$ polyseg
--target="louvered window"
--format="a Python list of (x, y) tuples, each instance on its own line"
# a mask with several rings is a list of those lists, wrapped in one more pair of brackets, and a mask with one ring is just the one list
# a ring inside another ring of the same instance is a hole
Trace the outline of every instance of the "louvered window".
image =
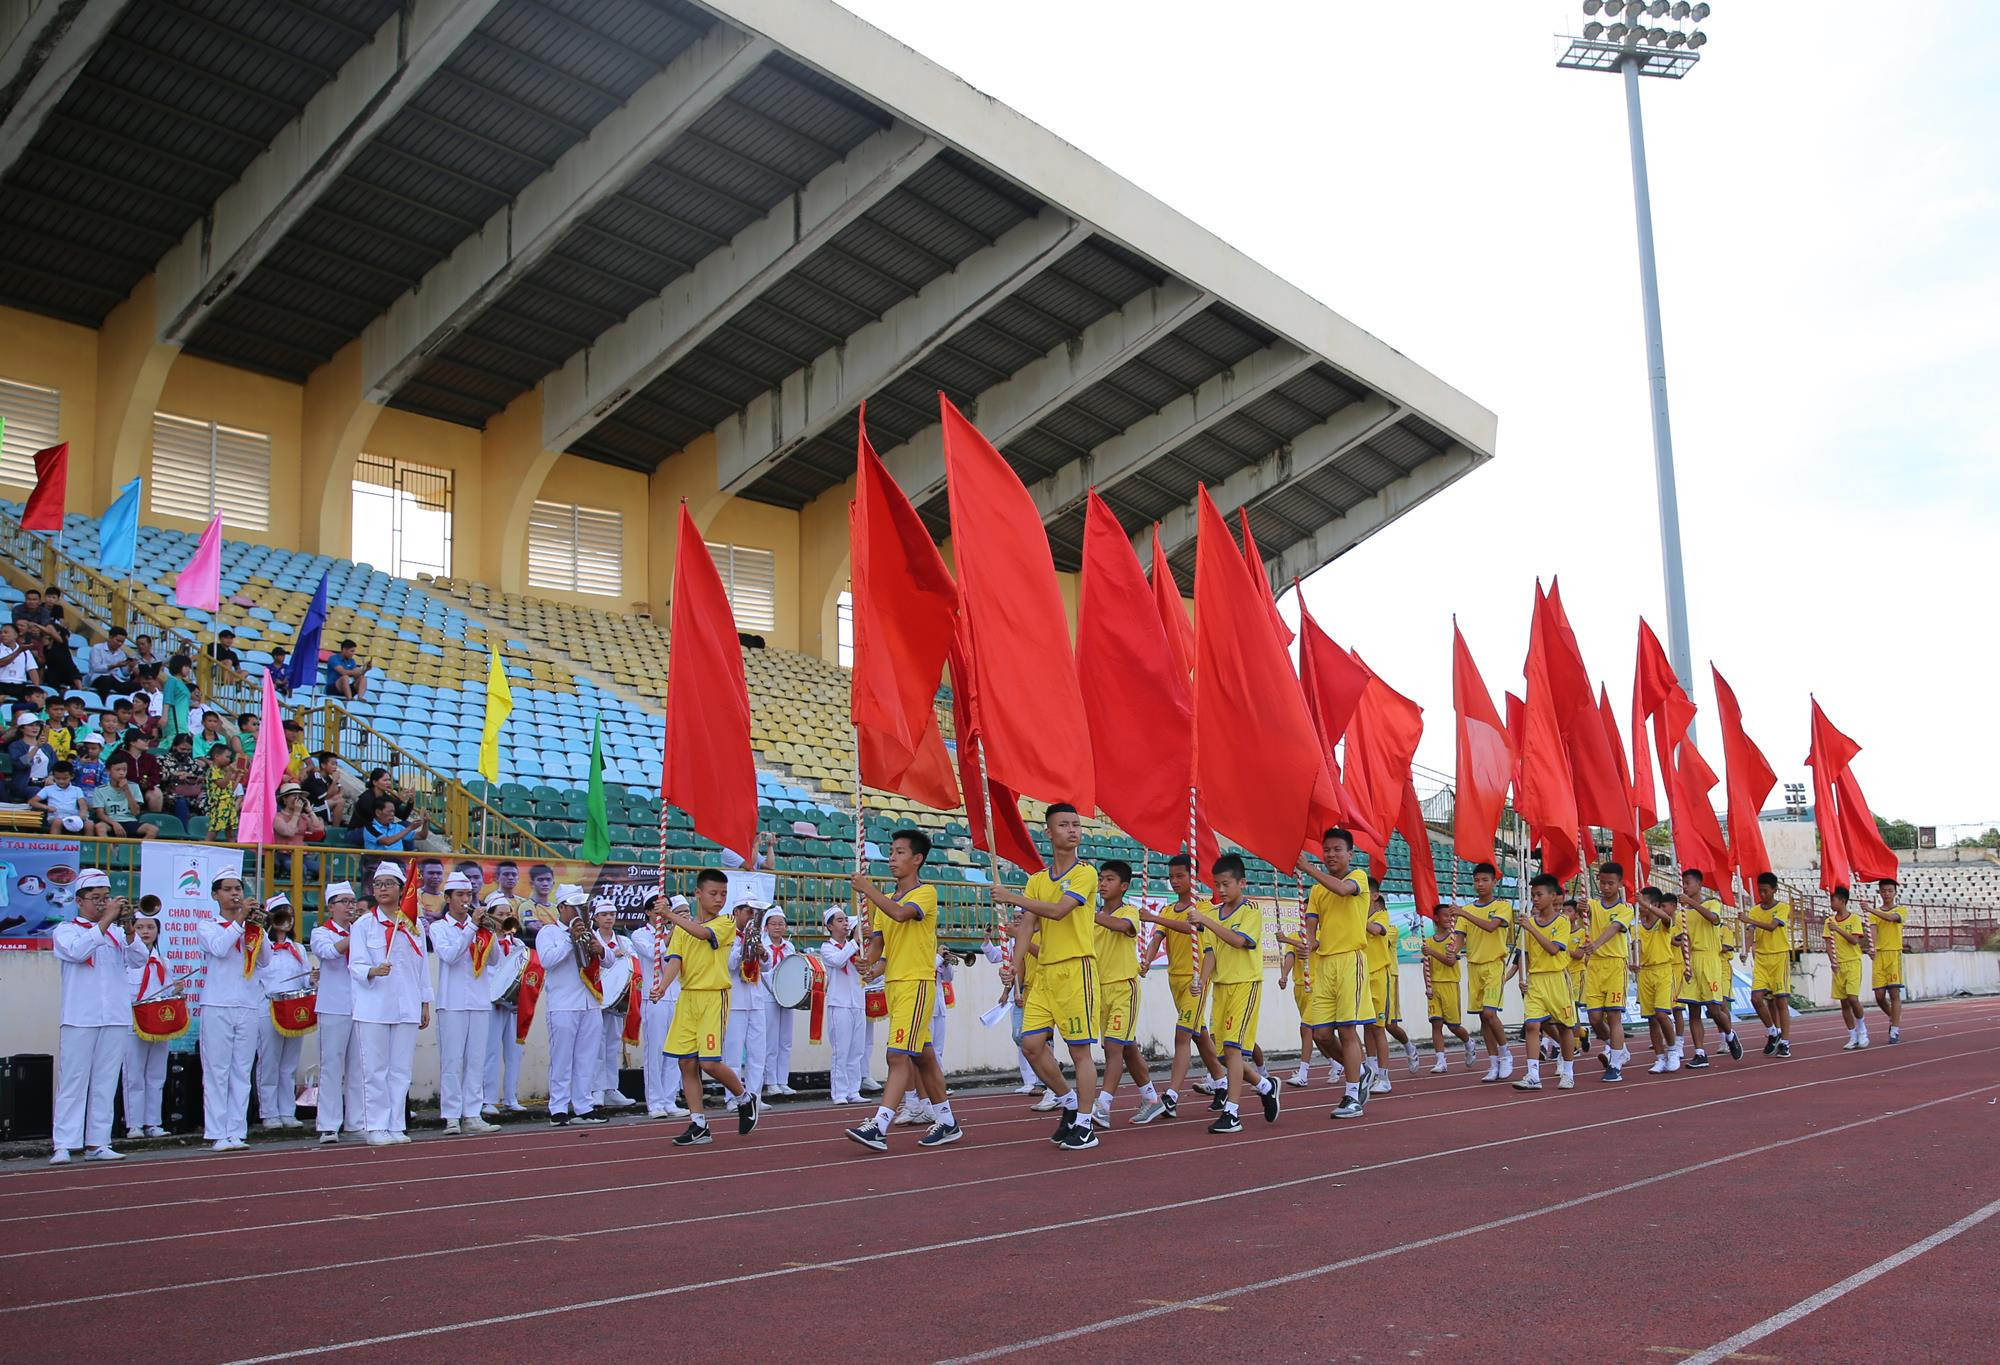
[(775, 555), (767, 550), (709, 542), (707, 546), (727, 593), (738, 630), (746, 633), (775, 630)]
[(37, 482), (33, 459), (35, 452), (58, 443), (60, 419), (60, 390), (0, 379), (0, 446), (0, 482), (31, 487)]
[(149, 502), (153, 513), (204, 522), (220, 511), (226, 530), (268, 531), (271, 451), (269, 435), (156, 411)]
[(528, 583), (530, 588), (607, 596), (622, 594), (622, 516), (619, 512), (537, 500), (531, 510), (528, 541)]

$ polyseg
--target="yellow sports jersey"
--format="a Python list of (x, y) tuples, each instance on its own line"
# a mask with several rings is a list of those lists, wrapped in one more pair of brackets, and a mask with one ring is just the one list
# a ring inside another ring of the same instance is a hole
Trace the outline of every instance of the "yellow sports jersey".
[(1863, 921), (1859, 914), (1850, 909), (1846, 914), (1829, 920), (1825, 938), (1836, 963), (1845, 964), (1859, 961), (1861, 953), (1860, 945), (1833, 932), (1834, 925), (1848, 934), (1859, 936), (1863, 931)]
[(666, 947), (666, 960), (678, 958), (682, 963), (680, 978), (682, 989), (688, 991), (715, 990), (725, 991), (731, 988), (727, 967), (730, 948), (737, 936), (737, 928), (732, 916), (720, 914), (702, 923), (702, 927), (712, 933), (715, 941), (713, 945), (681, 926), (675, 926)]
[(1368, 933), (1365, 940), (1366, 959), (1369, 970), (1374, 973), (1389, 967), (1396, 962), (1400, 935), (1398, 927), (1391, 919), (1386, 908), (1371, 911), (1368, 917), (1368, 925), (1379, 925), (1386, 931), (1382, 934)]
[(1094, 958), (1096, 953), (1094, 911), (1097, 898), (1098, 877), (1095, 867), (1078, 860), (1058, 879), (1045, 870), (1030, 877), (1022, 893), (1027, 900), (1052, 904), (1070, 900), (1077, 904), (1071, 913), (1058, 920), (1040, 919), (1041, 957), (1043, 965), (1080, 958)]
[(899, 905), (916, 908), (920, 914), (914, 919), (900, 922), (876, 909), (872, 933), (883, 937), (884, 981), (934, 981), (936, 976), (937, 936), (937, 895), (935, 887), (927, 883), (920, 883), (908, 892), (890, 892), (891, 896)]
[[(1722, 949), (1722, 926), (1709, 920), (1705, 915), (1688, 909), (1685, 918), (1691, 947), (1695, 953), (1719, 953)], [(1705, 899), (1702, 906), (1711, 913), (1719, 915), (1724, 911), (1721, 903), (1714, 899)]]
[(1027, 946), (1029, 950), (1024, 955), (1022, 967), (1022, 987), (1024, 991), (1032, 989), (1039, 969), (1039, 921), (1036, 928), (1030, 933)]
[(1548, 951), (1534, 934), (1524, 931), (1523, 936), (1529, 973), (1554, 972), (1567, 973), (1572, 963), (1567, 951), (1574, 941), (1573, 931), (1564, 916), (1558, 916), (1549, 926), (1539, 926), (1541, 933), (1558, 944), (1558, 952)]
[(1325, 957), (1337, 954), (1361, 951), (1365, 945), (1365, 930), (1370, 904), (1370, 884), (1366, 873), (1358, 869), (1350, 869), (1346, 877), (1357, 885), (1357, 894), (1350, 896), (1338, 896), (1317, 882), (1313, 884), (1308, 899), (1307, 918), (1315, 921), (1316, 943), (1314, 956)]
[(1678, 961), (1678, 955), (1672, 942), (1676, 930), (1672, 919), (1668, 918), (1655, 925), (1640, 924), (1636, 931), (1640, 948), (1640, 964), (1642, 968), (1669, 965)]
[[(1434, 990), (1441, 994), (1446, 986), (1456, 986), (1460, 978), (1461, 965), (1458, 961), (1446, 962), (1434, 956), (1427, 956)], [(1433, 948), (1441, 950), (1449, 946), (1451, 939), (1447, 936), (1441, 938), (1433, 937), (1426, 942)]]
[[(1873, 945), (1877, 952), (1892, 951), (1901, 951), (1904, 945), (1904, 920), (1885, 921), (1870, 914), (1869, 925), (1873, 938)], [(1899, 905), (1890, 908), (1895, 912), (1907, 916), (1907, 911)]]
[(1496, 919), (1500, 922), (1496, 928), (1489, 930), (1464, 921), (1460, 921), (1466, 940), (1464, 956), (1466, 961), (1475, 964), (1502, 960), (1506, 954), (1507, 939), (1513, 919), (1512, 907), (1497, 899), (1483, 905), (1474, 903), (1463, 908), (1486, 918)]
[(1214, 984), (1261, 981), (1263, 972), (1262, 949), (1262, 910), (1252, 902), (1244, 899), (1231, 911), (1218, 906), (1211, 912), (1223, 926), (1249, 936), (1250, 946), (1242, 948), (1226, 942), (1210, 930), (1204, 929), (1200, 935), (1204, 951), (1213, 951), (1215, 958)]
[(1594, 898), (1587, 901), (1588, 936), (1594, 938), (1604, 930), (1609, 921), (1624, 925), (1624, 933), (1615, 932), (1590, 955), (1595, 958), (1626, 959), (1628, 951), (1627, 937), (1632, 931), (1635, 917), (1633, 905), (1622, 901), (1608, 906)]
[(1718, 936), (1722, 951), (1733, 955), (1739, 946), (1738, 916), (1732, 911), (1724, 908), (1722, 922), (1717, 927)]
[[(1194, 943), (1194, 936), (1164, 929), (1169, 977), (1185, 979), (1191, 978), (1194, 970), (1191, 955)], [(1157, 912), (1159, 919), (1185, 925), (1187, 918), (1187, 909), (1178, 905), (1170, 905)]]
[(1141, 930), (1137, 907), (1125, 902), (1114, 909), (1105, 908), (1102, 912), (1131, 925), (1133, 931), (1130, 935), (1109, 930), (1100, 925), (1094, 926), (1097, 946), (1097, 973), (1100, 984), (1133, 980), (1138, 975), (1138, 941)]
[(1760, 955), (1788, 953), (1790, 949), (1790, 939), (1788, 927), (1791, 908), (1788, 902), (1779, 901), (1769, 908), (1758, 906), (1755, 911), (1760, 917), (1772, 920), (1775, 927), (1771, 929), (1754, 928), (1754, 951)]

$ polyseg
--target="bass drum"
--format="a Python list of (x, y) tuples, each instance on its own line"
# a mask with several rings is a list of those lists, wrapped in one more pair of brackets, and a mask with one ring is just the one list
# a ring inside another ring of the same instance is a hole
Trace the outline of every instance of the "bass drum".
[(634, 987), (634, 959), (628, 955), (612, 959), (601, 971), (602, 1010), (622, 1015), (627, 1012)]
[(483, 976), (488, 989), (490, 1004), (511, 1009), (515, 1006), (529, 956), (526, 952), (515, 951), (504, 957), (490, 958)]
[(802, 952), (792, 954), (783, 959), (770, 973), (770, 989), (774, 999), (781, 1008), (799, 1010), (809, 1009), (816, 982), (824, 983), (825, 967), (816, 956)]

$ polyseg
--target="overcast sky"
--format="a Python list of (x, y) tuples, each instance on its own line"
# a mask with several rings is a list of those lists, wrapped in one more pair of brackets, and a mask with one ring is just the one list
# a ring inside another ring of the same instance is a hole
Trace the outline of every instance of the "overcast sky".
[[(1317, 575), (1306, 588), (1316, 619), (1427, 710), (1422, 763), (1451, 771), (1450, 615), (1456, 613), (1492, 692), (1518, 690), (1535, 577), (1558, 576), (1587, 661), (1626, 717), (1638, 614), (1666, 638), (1624, 111), (1618, 79), (1556, 69), (1554, 33), (1581, 7), (1514, 0), (1346, 0), (1223, 7), (1180, 0), (1013, 0), (998, 9), (921, 0), (841, 0), (854, 11), (1077, 145), (1499, 414), (1498, 458)], [(1807, 780), (1808, 690), (1863, 748), (1855, 769), (1877, 813), (1935, 825), (2000, 823), (1993, 588), (2000, 521), (2000, 94), (2000, 33), (1972, 7), (1716, 0), (1703, 63), (1685, 82), (1646, 81), (1644, 90), (1702, 747), (1723, 768), (1707, 666), (1712, 659), (1740, 696), (1748, 728), (1784, 781)]]

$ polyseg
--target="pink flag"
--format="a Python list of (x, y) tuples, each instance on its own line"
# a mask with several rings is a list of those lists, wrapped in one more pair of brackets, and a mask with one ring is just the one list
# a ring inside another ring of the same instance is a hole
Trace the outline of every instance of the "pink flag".
[(272, 681), (272, 672), (266, 669), (262, 681), (261, 724), (245, 787), (236, 837), (237, 842), (254, 845), (273, 843), (278, 790), (283, 783), (290, 756), (284, 737), (284, 713)]
[(194, 553), (178, 576), (173, 599), (182, 608), (212, 612), (219, 610), (222, 517), (218, 511), (202, 534)]

